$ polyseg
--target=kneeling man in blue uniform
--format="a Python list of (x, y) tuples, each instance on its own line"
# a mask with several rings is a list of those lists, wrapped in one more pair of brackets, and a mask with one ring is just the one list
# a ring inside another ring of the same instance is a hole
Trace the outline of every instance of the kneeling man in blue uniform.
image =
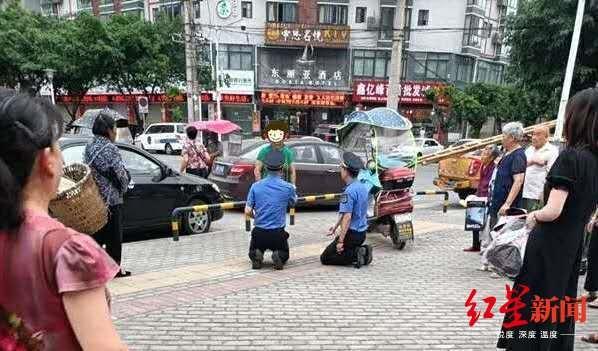
[[(368, 191), (367, 187), (357, 179), (358, 174), (364, 167), (362, 160), (356, 155), (350, 152), (344, 152), (341, 166), (341, 178), (347, 185), (341, 198), (339, 208), (339, 218), (337, 222), (329, 231), (329, 236), (335, 235), (334, 241), (325, 249), (320, 258), (323, 265), (349, 265), (353, 264), (357, 269), (364, 265), (368, 265), (372, 260), (372, 248), (368, 245), (363, 245), (366, 237), (367, 223)], [(340, 225), (340, 232), (336, 234), (337, 229)]]
[(267, 249), (272, 251), (272, 259), (275, 269), (281, 270), (289, 258), (288, 234), (285, 230), (287, 207), (296, 203), (296, 194), (295, 187), (281, 178), (284, 159), (282, 152), (274, 149), (266, 155), (264, 163), (268, 171), (268, 176), (253, 184), (250, 189), (246, 203), (245, 213), (255, 218), (254, 225), (251, 235), (249, 254), (253, 269), (258, 269), (262, 267), (264, 253)]

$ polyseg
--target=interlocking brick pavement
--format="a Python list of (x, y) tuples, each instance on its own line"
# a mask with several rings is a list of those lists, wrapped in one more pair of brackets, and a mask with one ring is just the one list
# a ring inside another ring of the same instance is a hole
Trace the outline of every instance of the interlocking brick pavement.
[[(453, 211), (443, 217), (435, 212), (421, 217), (441, 219), (438, 225), (427, 225), (429, 233), (416, 236), (415, 242), (402, 251), (393, 250), (388, 240), (379, 235), (371, 235), (367, 240), (376, 245), (374, 263), (359, 270), (348, 267), (324, 267), (319, 264), (317, 255), (300, 258), (280, 272), (267, 268), (257, 271), (246, 268), (200, 280), (115, 296), (114, 307), (116, 322), (120, 333), (133, 350), (421, 350), (493, 350), (502, 318), (497, 308), (504, 302), (505, 279), (490, 279), (488, 273), (477, 271), (479, 255), (461, 252), (470, 242), (470, 234), (455, 228), (456, 223), (462, 224), (462, 212)], [(469, 327), (464, 303), (472, 287), (478, 290), (477, 303), (485, 296), (493, 295), (498, 298), (494, 319), (480, 319), (473, 328)], [(578, 327), (579, 334), (598, 329), (598, 314), (592, 310), (588, 312), (588, 323)], [(300, 232), (307, 233), (313, 229), (320, 233), (327, 224), (310, 223)], [(588, 344), (578, 342), (575, 349), (584, 350), (592, 349)], [(203, 236), (200, 241), (215, 241), (219, 234), (213, 237)], [(240, 254), (236, 259), (245, 258), (246, 246), (239, 249)], [(218, 265), (217, 255), (206, 254), (216, 260), (205, 264)], [(312, 240), (323, 243), (322, 237), (313, 233)], [(452, 219), (453, 227), (445, 224)], [(236, 249), (228, 251), (233, 257)]]

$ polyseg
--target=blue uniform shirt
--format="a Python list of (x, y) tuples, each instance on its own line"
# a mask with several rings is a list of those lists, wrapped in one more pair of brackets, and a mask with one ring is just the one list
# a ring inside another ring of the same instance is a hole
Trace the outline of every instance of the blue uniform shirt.
[(294, 204), (296, 200), (296, 193), (294, 187), (289, 183), (283, 180), (278, 176), (270, 174), (265, 178), (253, 184), (249, 191), (247, 199), (246, 206), (253, 208), (255, 216), (255, 226), (264, 229), (275, 229), (284, 228), (286, 223), (286, 211), (288, 206)]
[(339, 212), (342, 213), (351, 213), (350, 229), (359, 232), (365, 232), (367, 228), (368, 191), (366, 185), (355, 179), (346, 187), (340, 201)]

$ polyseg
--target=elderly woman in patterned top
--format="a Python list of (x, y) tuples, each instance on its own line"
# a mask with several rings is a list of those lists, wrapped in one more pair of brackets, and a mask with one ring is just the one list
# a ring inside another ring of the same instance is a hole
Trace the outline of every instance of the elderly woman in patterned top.
[[(123, 196), (127, 189), (130, 180), (130, 176), (124, 165), (118, 148), (114, 143), (116, 136), (116, 129), (115, 120), (110, 116), (101, 112), (94, 122), (92, 131), (94, 135), (92, 142), (87, 145), (84, 152), (84, 162), (88, 164), (91, 169), (102, 196), (109, 209), (109, 219), (107, 223), (94, 237), (100, 246), (105, 245), (106, 251), (114, 260), (117, 264), (121, 265), (122, 243), (122, 212)], [(121, 269), (117, 277), (128, 276), (132, 273)]]

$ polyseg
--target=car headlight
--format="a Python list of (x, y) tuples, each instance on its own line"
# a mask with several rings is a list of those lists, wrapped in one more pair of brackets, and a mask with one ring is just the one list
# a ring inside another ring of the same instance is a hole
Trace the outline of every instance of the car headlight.
[(216, 184), (212, 183), (211, 184), (212, 188), (217, 192), (220, 193), (220, 189), (219, 188)]
[(376, 168), (376, 161), (370, 159), (367, 163), (366, 168), (370, 170), (375, 170)]

